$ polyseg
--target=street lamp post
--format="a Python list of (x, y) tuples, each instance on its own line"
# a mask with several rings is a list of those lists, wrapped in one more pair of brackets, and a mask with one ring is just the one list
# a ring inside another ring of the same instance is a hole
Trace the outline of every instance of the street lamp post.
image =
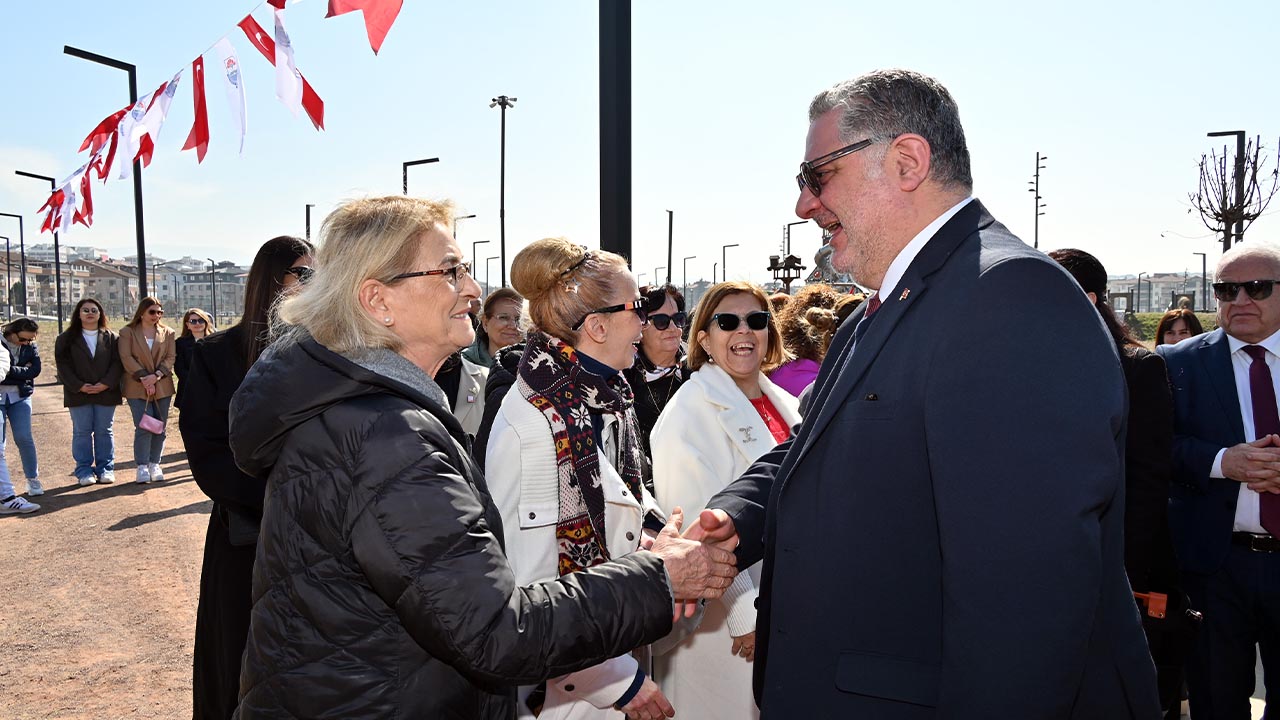
[(1207, 284), (1207, 254), (1202, 252), (1193, 252), (1193, 255), (1197, 255), (1201, 257), (1202, 261), (1202, 275), (1200, 303), (1202, 310), (1209, 311), (1208, 301)]
[(1040, 172), (1046, 167), (1041, 163), (1048, 158), (1036, 152), (1036, 163), (1034, 175), (1034, 180), (1028, 183), (1033, 186), (1027, 190), (1034, 194), (1034, 248), (1038, 249), (1038, 221), (1039, 217), (1044, 215), (1042, 209), (1047, 206), (1039, 201), (1043, 199), (1039, 192)]
[[(486, 240), (482, 240), (473, 242), (473, 251), (470, 257), (473, 265), (479, 260), (477, 252), (478, 245), (483, 244), (487, 244), (492, 241)], [(487, 273), (487, 267), (486, 270)]]
[(687, 262), (690, 258), (695, 260), (696, 256), (689, 256), (684, 258), (683, 259), (683, 294), (687, 296), (688, 294)]
[(712, 284), (714, 285), (716, 282), (717, 267), (718, 269), (719, 264), (713, 262)]
[(212, 316), (214, 320), (215, 327), (218, 321), (217, 309), (216, 286), (216, 265), (212, 258), (206, 258), (210, 264), (211, 298), (211, 304)]
[[(146, 258), (142, 188), (142, 163), (135, 158), (133, 162), (133, 173), (136, 241), (138, 258), (138, 271), (140, 298), (148, 295), (146, 272)], [(138, 102), (137, 85), (137, 69), (135, 65), (94, 53), (64, 45), (64, 53), (79, 58), (125, 71), (128, 75), (130, 99), (130, 108)], [(61, 318), (61, 307), (59, 303), (59, 313)]]
[(501, 256), (492, 256), (485, 259), (485, 294), (488, 295), (490, 287), (491, 272), (490, 265), (491, 261), (497, 259), (501, 260)]
[(305, 239), (310, 240), (311, 238), (311, 208), (315, 207), (315, 204), (305, 204)]
[[(459, 220), (466, 219), (473, 219), (477, 216), (474, 214), (469, 214), (471, 215), (460, 216), (453, 218), (454, 223), (453, 228), (453, 237), (456, 241), (457, 235), (457, 225)], [(472, 257), (474, 258), (474, 254)]]
[(1141, 312), (1142, 304), (1142, 276), (1148, 273), (1140, 272), (1137, 277), (1137, 293), (1138, 293), (1136, 305), (1136, 312)]
[(803, 220), (801, 221), (789, 222), (784, 227), (784, 246), (782, 249), (784, 252), (784, 258), (791, 255), (791, 237), (790, 230), (792, 226), (807, 224), (809, 220)]
[[(54, 244), (56, 309), (58, 320), (59, 334), (63, 329), (63, 313), (61, 283), (61, 272), (59, 234), (56, 227), (53, 232)], [(51, 190), (56, 190), (56, 178), (26, 172), (19, 170), (14, 172), (18, 175), (49, 182)], [(142, 281), (145, 282), (145, 274), (141, 274)], [(24, 294), (25, 292), (25, 275), (24, 277)]]
[(12, 305), (11, 290), (12, 286), (11, 277), (11, 266), (10, 239), (7, 237), (3, 237), (6, 244), (6, 288), (5, 292), (7, 313), (7, 319), (12, 322)]
[(638, 287), (645, 287), (641, 279), (647, 274), (643, 272), (638, 272), (640, 273), (636, 273), (636, 278)]
[(727, 244), (722, 246), (722, 251), (721, 272), (722, 280), (727, 280), (727, 260), (726, 253), (728, 248), (738, 247), (740, 245), (736, 243), (732, 244)]
[[(4, 213), (0, 212), (0, 216), (12, 217), (18, 220), (20, 235), (20, 279), (23, 288), (22, 299), (22, 312), (24, 316), (29, 314), (27, 295), (27, 271), (25, 251), (25, 234), (23, 228), (23, 216), (19, 214)], [(6, 293), (12, 293), (12, 283), (10, 283)]]
[[(659, 271), (668, 269), (667, 266), (659, 266), (655, 268), (654, 274), (655, 282), (656, 283), (660, 282), (661, 274)], [(669, 273), (668, 275), (668, 282), (669, 280)]]
[(668, 216), (668, 270), (667, 283), (670, 284), (670, 268), (673, 262), (673, 218), (674, 214), (672, 210), (667, 210)]
[(402, 162), (402, 187), (404, 195), (408, 196), (408, 167), (413, 166), (439, 162), (439, 157), (431, 158), (409, 161)]
[(500, 162), (500, 249), (502, 286), (506, 286), (505, 224), (505, 116), (508, 109), (514, 107), (517, 98), (501, 95), (492, 99), (490, 109), (498, 105), (501, 109)]
[[(1237, 211), (1237, 216), (1235, 224), (1235, 240), (1237, 244), (1243, 240), (1243, 213), (1245, 174), (1244, 167), (1246, 146), (1245, 131), (1242, 130), (1211, 132), (1206, 135), (1209, 137), (1236, 136), (1237, 148), (1234, 166), (1235, 196), (1233, 206)], [(1229, 226), (1224, 228), (1224, 253), (1230, 246), (1231, 230)]]

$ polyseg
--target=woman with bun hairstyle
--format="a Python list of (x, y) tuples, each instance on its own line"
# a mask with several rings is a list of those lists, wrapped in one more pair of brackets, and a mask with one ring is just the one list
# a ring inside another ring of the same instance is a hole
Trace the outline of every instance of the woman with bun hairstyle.
[[(646, 306), (624, 258), (615, 254), (586, 248), (559, 237), (534, 241), (513, 259), (511, 284), (527, 301), (532, 326), (514, 385), (505, 396), (493, 424), (487, 448), (486, 477), (506, 530), (508, 557), (518, 585), (562, 577), (640, 550), (643, 532), (661, 529), (663, 516), (643, 482), (643, 453), (632, 390), (621, 372), (633, 366), (635, 345), (647, 320)], [(617, 718), (616, 708), (633, 717), (668, 717), (673, 710), (658, 687), (632, 655), (622, 655), (581, 671), (548, 680), (539, 719)], [(540, 688), (525, 686), (520, 691), (522, 717), (530, 717), (528, 708), (538, 705)]]
[(797, 398), (815, 380), (838, 323), (837, 312), (844, 304), (857, 301), (857, 296), (840, 293), (830, 286), (823, 284), (808, 284), (799, 290), (776, 316), (784, 347), (793, 358), (769, 373), (769, 379)]

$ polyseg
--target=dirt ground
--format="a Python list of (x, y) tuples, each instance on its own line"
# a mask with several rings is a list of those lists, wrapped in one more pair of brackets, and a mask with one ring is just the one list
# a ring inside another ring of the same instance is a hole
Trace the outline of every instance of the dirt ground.
[[(131, 417), (126, 405), (117, 410), (114, 423), (116, 484), (79, 487), (72, 476), (70, 417), (61, 402), (61, 386), (38, 382), (34, 398), (33, 427), (46, 494), (31, 500), (43, 506), (38, 513), (0, 517), (0, 685), (0, 720), (164, 718), (190, 718), (193, 633), (204, 534), (211, 505), (190, 476), (175, 412), (171, 412), (163, 461), (164, 483), (135, 485)], [(17, 448), (9, 441), (5, 452), (16, 491), (26, 491)]]

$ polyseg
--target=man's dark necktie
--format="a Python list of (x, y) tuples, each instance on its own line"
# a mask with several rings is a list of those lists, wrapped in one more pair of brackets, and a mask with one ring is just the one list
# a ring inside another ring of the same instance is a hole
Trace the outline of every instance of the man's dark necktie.
[[(1267, 350), (1260, 346), (1250, 345), (1242, 348), (1252, 359), (1249, 370), (1249, 379), (1255, 437), (1260, 438), (1270, 434), (1280, 434), (1280, 415), (1271, 372), (1266, 361)], [(1264, 492), (1260, 496), (1260, 523), (1271, 535), (1280, 537), (1280, 495)]]
[(859, 341), (865, 333), (874, 313), (880, 308), (881, 303), (877, 292), (872, 295), (866, 302), (867, 307), (863, 316), (855, 328), (854, 335), (855, 344)]

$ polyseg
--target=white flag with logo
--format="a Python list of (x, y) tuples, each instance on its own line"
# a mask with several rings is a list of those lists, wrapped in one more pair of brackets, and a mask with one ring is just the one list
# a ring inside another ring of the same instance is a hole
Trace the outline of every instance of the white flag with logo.
[(219, 58), (219, 73), (222, 77), (229, 106), (236, 121), (240, 137), (239, 150), (242, 155), (244, 139), (247, 129), (247, 113), (244, 89), (244, 81), (237, 55), (231, 43), (224, 37), (215, 45)]
[(278, 7), (274, 12), (275, 67), (276, 71), (276, 96), (290, 109), (296, 118), (302, 106), (303, 83), (295, 62), (292, 46), (284, 25), (284, 10)]
[(180, 70), (163, 88), (161, 92), (144, 116), (141, 122), (143, 127), (141, 131), (150, 135), (153, 142), (159, 138), (160, 129), (165, 121), (171, 103), (177, 91), (178, 85), (183, 72)]
[(139, 150), (139, 142), (145, 130), (134, 131), (140, 128), (153, 94), (150, 93), (138, 100), (120, 120), (117, 130), (119, 137), (119, 152), (121, 169), (118, 178), (122, 180), (130, 178), (134, 159)]

